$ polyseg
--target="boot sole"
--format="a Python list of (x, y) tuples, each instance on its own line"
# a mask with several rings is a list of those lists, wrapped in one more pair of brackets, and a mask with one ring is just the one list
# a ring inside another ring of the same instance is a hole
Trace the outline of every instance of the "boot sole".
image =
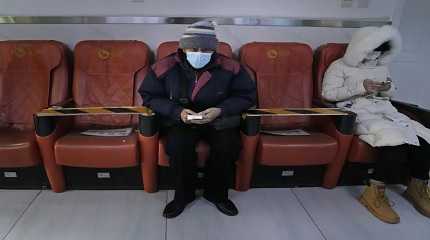
[(400, 223), (400, 220), (396, 221), (389, 221), (385, 219), (384, 219), (376, 213), (377, 212), (373, 210), (368, 203), (363, 197), (359, 197), (358, 200), (370, 213), (378, 219), (386, 223), (391, 224), (396, 224)]
[(426, 217), (430, 218), (430, 213), (426, 213), (423, 209), (419, 207), (409, 194), (408, 194), (406, 190), (403, 194), (402, 194), (405, 199), (410, 203), (411, 203), (414, 208), (421, 214)]

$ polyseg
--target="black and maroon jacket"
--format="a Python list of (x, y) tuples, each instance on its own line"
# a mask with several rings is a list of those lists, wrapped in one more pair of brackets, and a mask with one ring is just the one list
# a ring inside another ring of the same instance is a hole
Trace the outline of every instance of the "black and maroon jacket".
[(180, 49), (178, 52), (168, 56), (158, 61), (152, 66), (140, 87), (139, 92), (142, 97), (144, 105), (149, 107), (164, 118), (176, 122), (180, 122), (180, 113), (185, 108), (190, 109), (197, 113), (211, 107), (217, 107), (222, 110), (220, 118), (224, 118), (232, 116), (237, 116), (255, 104), (256, 100), (256, 90), (255, 83), (250, 77), (245, 68), (236, 61), (220, 54), (214, 53), (209, 64), (198, 71), (191, 67), (185, 59), (185, 55)]

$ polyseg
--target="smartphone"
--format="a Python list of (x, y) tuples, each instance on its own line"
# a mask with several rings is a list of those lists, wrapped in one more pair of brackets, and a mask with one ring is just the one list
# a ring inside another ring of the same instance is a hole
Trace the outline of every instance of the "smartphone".
[(203, 116), (201, 115), (187, 115), (187, 120), (202, 120), (203, 118)]
[(383, 85), (387, 85), (392, 83), (392, 80), (388, 80), (381, 82)]

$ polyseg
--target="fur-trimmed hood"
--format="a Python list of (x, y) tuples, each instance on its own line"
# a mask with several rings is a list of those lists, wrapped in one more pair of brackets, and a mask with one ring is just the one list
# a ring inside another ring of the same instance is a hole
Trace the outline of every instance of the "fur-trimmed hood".
[(401, 37), (397, 29), (388, 25), (380, 27), (364, 27), (358, 30), (353, 34), (352, 39), (348, 46), (345, 54), (343, 58), (343, 62), (348, 65), (356, 68), (359, 64), (367, 55), (369, 53), (386, 41), (390, 41), (391, 50), (383, 54), (379, 59), (379, 64), (384, 65), (388, 64), (401, 50)]

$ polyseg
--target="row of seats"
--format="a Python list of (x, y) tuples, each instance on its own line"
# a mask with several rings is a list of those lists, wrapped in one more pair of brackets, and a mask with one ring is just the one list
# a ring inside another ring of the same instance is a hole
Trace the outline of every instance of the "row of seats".
[[(127, 116), (78, 116), (71, 118), (37, 118), (33, 125), (33, 113), (50, 106), (138, 106), (143, 104), (137, 91), (150, 67), (150, 51), (145, 43), (137, 41), (83, 41), (78, 43), (73, 52), (73, 75), (66, 45), (55, 41), (2, 41), (0, 48), (0, 168), (28, 167), (43, 164), (53, 192), (63, 192), (66, 186), (63, 166), (90, 168), (110, 168), (141, 167), (145, 192), (157, 191), (158, 166), (168, 166), (168, 157), (165, 152), (165, 140), (153, 129), (144, 129), (142, 122), (156, 120)], [(322, 185), (328, 188), (335, 187), (346, 160), (354, 162), (368, 162), (374, 160), (374, 152), (372, 148), (352, 135), (351, 131), (343, 129), (335, 118), (327, 117), (268, 117), (261, 120), (261, 129), (305, 128), (310, 132), (311, 136), (273, 136), (242, 128), (243, 149), (236, 165), (235, 189), (240, 190), (249, 190), (253, 171), (256, 165), (267, 166), (298, 166), (327, 165)], [(321, 84), (325, 71), (331, 62), (343, 56), (347, 44), (327, 44), (320, 47), (314, 56), (311, 47), (302, 43), (272, 43), (255, 42), (244, 45), (240, 50), (240, 62), (248, 68), (250, 73), (257, 83), (259, 108), (291, 107), (302, 108), (327, 106), (321, 97)], [(117, 127), (134, 126), (140, 130), (127, 137), (92, 137), (79, 134), (83, 129), (97, 128), (101, 126)], [(164, 42), (157, 48), (156, 58), (160, 59), (176, 51), (179, 42)], [(203, 166), (210, 152), (209, 146), (202, 141), (197, 147), (199, 166)], [(226, 43), (220, 43), (217, 52), (229, 57), (233, 56), (231, 47)]]

